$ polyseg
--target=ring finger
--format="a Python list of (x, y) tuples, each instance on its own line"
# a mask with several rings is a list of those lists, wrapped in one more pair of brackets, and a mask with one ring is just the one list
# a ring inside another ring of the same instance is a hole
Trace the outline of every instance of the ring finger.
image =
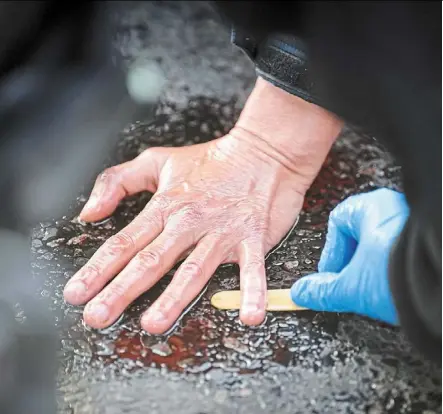
[(171, 282), (163, 293), (144, 315), (141, 320), (142, 328), (148, 332), (154, 334), (159, 334), (164, 332), (171, 327), (183, 311), (198, 295), (203, 289), (217, 268), (222, 262), (226, 252), (219, 238), (212, 237), (208, 236), (200, 241), (192, 252), (176, 272)]

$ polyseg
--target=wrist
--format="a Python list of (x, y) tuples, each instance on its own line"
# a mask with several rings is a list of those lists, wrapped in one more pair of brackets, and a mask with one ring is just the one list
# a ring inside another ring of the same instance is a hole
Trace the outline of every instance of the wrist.
[(239, 118), (231, 133), (236, 138), (248, 141), (260, 151), (275, 159), (281, 164), (299, 176), (300, 183), (307, 189), (315, 178), (323, 163), (329, 151), (339, 134), (343, 126), (343, 121), (333, 114), (318, 106), (303, 100), (282, 90), (261, 78), (258, 78), (255, 86)]

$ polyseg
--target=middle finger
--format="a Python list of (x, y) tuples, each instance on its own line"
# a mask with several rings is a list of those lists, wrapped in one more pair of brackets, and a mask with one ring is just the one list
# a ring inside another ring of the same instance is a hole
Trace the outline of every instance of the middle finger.
[(173, 267), (180, 257), (192, 244), (192, 239), (189, 232), (183, 232), (177, 231), (176, 227), (167, 225), (164, 231), (148, 246), (137, 254), (113, 281), (88, 303), (84, 311), (84, 319), (87, 324), (95, 328), (101, 329), (113, 323), (134, 300), (154, 285)]

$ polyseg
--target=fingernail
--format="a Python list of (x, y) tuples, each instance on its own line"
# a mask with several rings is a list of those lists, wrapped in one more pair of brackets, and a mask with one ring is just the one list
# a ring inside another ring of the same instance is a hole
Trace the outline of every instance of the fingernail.
[(109, 318), (109, 310), (107, 306), (102, 303), (95, 303), (87, 306), (86, 312), (89, 318), (93, 319), (95, 322), (100, 323), (98, 324), (105, 323)]
[(80, 302), (82, 302), (86, 294), (87, 290), (87, 289), (84, 283), (80, 281), (74, 281), (70, 282), (67, 282), (69, 283), (65, 286), (64, 293), (65, 298), (69, 303), (73, 304), (77, 304)]

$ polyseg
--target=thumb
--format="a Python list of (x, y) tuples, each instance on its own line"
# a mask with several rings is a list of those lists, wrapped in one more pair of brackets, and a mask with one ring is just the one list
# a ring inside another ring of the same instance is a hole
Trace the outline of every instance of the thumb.
[(336, 206), (330, 215), (329, 219), (325, 245), (322, 252), (318, 266), (318, 271), (322, 273), (327, 272), (341, 272), (348, 264), (352, 258), (356, 250), (360, 237), (360, 226), (361, 228), (366, 203), (364, 201), (368, 194), (360, 194), (349, 197)]
[(153, 148), (145, 151), (133, 160), (127, 162), (107, 169), (98, 176), (89, 199), (80, 214), (80, 219), (89, 222), (97, 221), (105, 218), (112, 214), (122, 199), (128, 196), (144, 191), (155, 192), (157, 188), (160, 171), (164, 164), (168, 156), (167, 152), (162, 149)]
[(348, 312), (352, 310), (350, 304), (352, 297), (342, 282), (342, 275), (338, 273), (318, 273), (303, 277), (294, 283), (291, 289), (291, 297), (294, 303), (300, 306), (317, 311), (340, 312)]

